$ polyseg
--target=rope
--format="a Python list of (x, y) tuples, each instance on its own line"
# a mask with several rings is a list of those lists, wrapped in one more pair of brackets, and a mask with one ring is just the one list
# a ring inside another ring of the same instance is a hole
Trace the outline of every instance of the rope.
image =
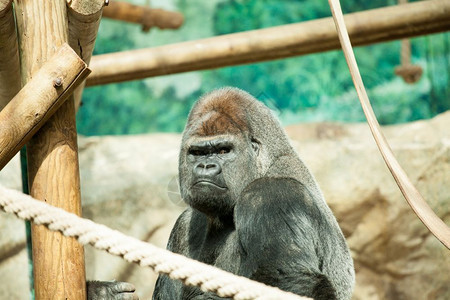
[(408, 39), (402, 39), (401, 42), (401, 51), (400, 56), (401, 62), (401, 66), (403, 66), (403, 67), (411, 65), (411, 49), (410, 40)]
[[(401, 49), (400, 58), (401, 66), (409, 66), (411, 63), (411, 49), (410, 40), (406, 38), (401, 40)], [(407, 4), (408, 2), (408, 0), (398, 0), (398, 4), (400, 5)]]
[(205, 292), (213, 292), (222, 297), (237, 299), (250, 299), (267, 300), (272, 299), (303, 300), (310, 299), (286, 292), (274, 287), (270, 287), (258, 282), (226, 272), (217, 268), (185, 257), (157, 247), (111, 229), (103, 225), (98, 224), (42, 202), (12, 189), (8, 189), (0, 185), (0, 207), (3, 211), (14, 214), (22, 219), (31, 221), (39, 225), (43, 225), (53, 231), (58, 231), (66, 236), (75, 238), (83, 245), (89, 244), (98, 249), (106, 251), (114, 255), (119, 256), (129, 262), (136, 263), (144, 267), (150, 267), (156, 272), (168, 275), (172, 279), (181, 280), (185, 285), (198, 286)]
[(389, 169), (406, 200), (415, 213), (424, 224), (437, 239), (450, 250), (450, 229), (432, 210), (412, 183), (396, 159), (386, 139), (382, 133), (366, 92), (356, 61), (345, 24), (341, 9), (339, 0), (329, 0), (330, 7), (334, 18), (339, 37), (358, 96), (373, 136), (380, 151)]
[[(402, 77), (405, 82), (409, 84), (413, 84), (419, 80), (423, 72), (422, 68), (420, 66), (411, 64), (411, 45), (410, 40), (406, 38), (401, 40), (400, 61), (401, 62), (400, 66), (397, 66), (394, 71), (396, 75)], [(399, 0), (398, 3), (400, 5), (407, 4), (409, 0)]]

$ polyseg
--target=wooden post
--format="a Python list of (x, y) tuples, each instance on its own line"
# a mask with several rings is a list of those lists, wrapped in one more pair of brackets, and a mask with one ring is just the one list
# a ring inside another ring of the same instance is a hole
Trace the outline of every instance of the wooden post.
[[(94, 47), (100, 21), (105, 0), (73, 0), (67, 2), (69, 29), (69, 44), (82, 59), (89, 65)], [(85, 83), (84, 81), (79, 87), (77, 87), (74, 93), (75, 105), (75, 110), (77, 111), (81, 103), (82, 94)]]
[(20, 69), (18, 49), (12, 6), (12, 0), (0, 0), (0, 112), (16, 94), (20, 89), (21, 86), (20, 81)]
[(147, 31), (153, 27), (157, 27), (161, 29), (178, 29), (183, 23), (184, 19), (182, 13), (168, 11), (161, 9), (153, 9), (148, 7), (135, 5), (126, 2), (116, 1), (112, 1), (104, 10), (103, 17), (140, 24), (143, 26), (143, 31)]
[[(34, 136), (27, 145), (29, 185), (30, 193), (33, 197), (81, 216), (80, 185), (79, 170), (77, 148), (77, 135), (75, 123), (75, 108), (72, 95)], [(32, 225), (32, 250), (34, 270), (35, 295), (37, 300), (58, 299), (86, 299), (85, 267), (84, 262), (84, 248), (73, 238), (65, 237), (59, 233), (51, 232), (43, 226)], [(68, 27), (66, 1), (62, 0), (43, 1), (39, 0), (14, 0), (16, 17), (21, 65), (22, 84), (27, 83), (41, 66), (64, 43), (68, 41)]]
[[(87, 80), (87, 86), (134, 80), (154, 76), (217, 68), (227, 66), (265, 61), (331, 50), (341, 49), (333, 20), (331, 17), (306, 22), (238, 33), (146, 49), (134, 50), (96, 56), (92, 58), (90, 66), (92, 73)], [(346, 23), (353, 45), (357, 46), (450, 30), (450, 0), (430, 0), (416, 2), (399, 6), (393, 6), (349, 14), (345, 18)]]
[(17, 153), (54, 113), (71, 94), (76, 86), (78, 85), (86, 78), (90, 71), (86, 65), (72, 49), (69, 45), (64, 44), (55, 54), (50, 60), (45, 63), (39, 71), (35, 73), (33, 77), (19, 92), (0, 113), (0, 170), (6, 165), (13, 156)]

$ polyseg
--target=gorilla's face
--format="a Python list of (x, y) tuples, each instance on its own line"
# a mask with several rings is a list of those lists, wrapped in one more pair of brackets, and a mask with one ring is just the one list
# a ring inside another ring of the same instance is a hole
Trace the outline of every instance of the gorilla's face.
[(239, 196), (242, 191), (256, 176), (256, 161), (258, 153), (258, 146), (256, 142), (252, 142), (248, 140), (242, 135), (235, 135), (226, 134), (222, 135), (201, 137), (195, 136), (188, 138), (182, 148), (181, 155), (184, 156), (184, 163), (180, 168), (180, 179), (182, 194), (184, 201), (192, 207), (210, 216), (219, 216), (232, 215), (234, 207)]

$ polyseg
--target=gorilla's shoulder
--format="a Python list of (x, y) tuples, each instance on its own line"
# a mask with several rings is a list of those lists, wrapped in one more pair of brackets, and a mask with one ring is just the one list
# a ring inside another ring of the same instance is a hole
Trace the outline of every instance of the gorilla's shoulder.
[(197, 224), (201, 223), (205, 223), (207, 220), (206, 216), (198, 211), (190, 207), (187, 207), (181, 214), (176, 221), (174, 227), (185, 229), (186, 229), (193, 224), (191, 223), (194, 222)]
[(189, 235), (185, 234), (187, 232), (195, 232), (198, 230), (193, 230), (192, 225), (206, 226), (206, 217), (199, 212), (189, 207), (178, 217), (175, 223), (168, 242), (167, 249), (179, 253), (185, 253), (188, 247), (189, 243)]
[(288, 177), (275, 178), (270, 177), (256, 179), (244, 190), (241, 196), (241, 201), (235, 206), (235, 217), (236, 227), (243, 231), (248, 231), (252, 234), (256, 234), (258, 231), (273, 232), (283, 232), (291, 234), (294, 236), (308, 236), (316, 232), (319, 227), (318, 222), (323, 219), (327, 219), (326, 214), (321, 208), (320, 201), (314, 194), (310, 192), (306, 186), (296, 179)]
[(240, 204), (247, 206), (248, 204), (256, 210), (260, 205), (265, 210), (271, 208), (281, 208), (288, 206), (300, 207), (303, 209), (312, 209), (315, 205), (315, 197), (303, 183), (292, 177), (263, 177), (255, 180), (248, 185), (242, 192)]
[[(254, 181), (242, 192), (241, 201), (235, 206), (235, 221), (240, 243), (246, 253), (260, 253), (266, 249), (265, 255), (275, 256), (277, 252), (284, 253), (287, 248), (291, 253), (298, 253), (302, 251), (304, 258), (308, 258), (312, 262), (316, 260), (315, 248), (318, 244), (317, 233), (318, 227), (317, 220), (323, 218), (322, 212), (313, 195), (304, 184), (294, 178), (286, 177), (264, 177)], [(278, 260), (282, 262), (288, 259), (281, 255)]]
[(175, 226), (184, 228), (188, 226), (189, 222), (192, 217), (192, 208), (188, 207), (183, 211), (176, 221)]

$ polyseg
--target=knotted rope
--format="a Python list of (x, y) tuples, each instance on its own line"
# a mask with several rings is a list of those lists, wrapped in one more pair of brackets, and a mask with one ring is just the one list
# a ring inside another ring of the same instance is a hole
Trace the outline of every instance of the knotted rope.
[(124, 258), (126, 261), (136, 263), (144, 267), (150, 267), (156, 272), (168, 275), (170, 278), (180, 280), (186, 285), (197, 286), (206, 292), (213, 292), (222, 297), (237, 299), (252, 299), (265, 300), (274, 299), (301, 300), (310, 299), (282, 291), (277, 288), (267, 286), (244, 277), (237, 276), (206, 264), (193, 260), (125, 235), (117, 231), (67, 212), (59, 208), (54, 207), (14, 190), (6, 188), (0, 185), (0, 207), (3, 211), (14, 214), (22, 219), (31, 221), (36, 224), (43, 225), (53, 231), (58, 231), (67, 236), (76, 238), (83, 245), (89, 244), (96, 248)]

